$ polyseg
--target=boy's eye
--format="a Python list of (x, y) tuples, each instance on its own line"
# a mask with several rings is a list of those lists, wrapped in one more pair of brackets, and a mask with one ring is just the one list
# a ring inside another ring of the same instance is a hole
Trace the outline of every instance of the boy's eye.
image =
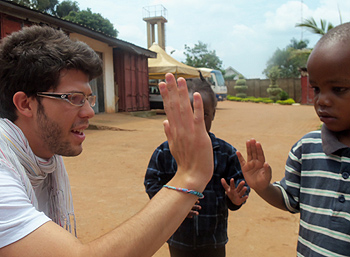
[(332, 88), (333, 92), (338, 93), (342, 93), (347, 91), (348, 90), (350, 89), (346, 87), (334, 87)]
[(310, 85), (310, 86), (313, 90), (315, 94), (318, 94), (320, 90), (319, 87), (313, 86)]

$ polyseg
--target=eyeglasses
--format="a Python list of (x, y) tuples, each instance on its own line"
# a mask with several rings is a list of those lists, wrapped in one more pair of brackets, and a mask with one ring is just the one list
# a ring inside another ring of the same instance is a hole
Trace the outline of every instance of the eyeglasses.
[(75, 106), (82, 106), (85, 104), (86, 100), (88, 101), (91, 107), (94, 107), (96, 102), (96, 97), (95, 95), (91, 95), (87, 96), (85, 94), (77, 92), (75, 93), (59, 93), (43, 92), (39, 92), (38, 91), (37, 96), (50, 98), (54, 99), (58, 99), (66, 101)]

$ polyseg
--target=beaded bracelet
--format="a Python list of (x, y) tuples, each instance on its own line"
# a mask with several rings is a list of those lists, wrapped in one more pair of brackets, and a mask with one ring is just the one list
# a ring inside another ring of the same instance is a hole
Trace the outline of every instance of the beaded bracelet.
[(193, 190), (191, 190), (183, 188), (179, 188), (167, 185), (163, 185), (163, 187), (170, 189), (171, 189), (182, 192), (188, 193), (199, 197), (199, 199), (203, 199), (204, 197), (205, 196), (201, 193), (197, 191)]

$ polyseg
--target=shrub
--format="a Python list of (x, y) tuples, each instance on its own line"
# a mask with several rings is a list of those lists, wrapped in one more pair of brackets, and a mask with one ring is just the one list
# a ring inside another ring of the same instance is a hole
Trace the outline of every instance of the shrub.
[(247, 97), (246, 92), (248, 88), (246, 84), (246, 80), (244, 79), (243, 75), (240, 74), (235, 84), (234, 89), (235, 89), (237, 93), (236, 92), (236, 97), (240, 97), (243, 98)]
[[(274, 101), (272, 99), (268, 98), (260, 98), (262, 97), (256, 98), (251, 96), (249, 97), (243, 98), (235, 96), (227, 95), (227, 100), (233, 101), (244, 102), (248, 102), (261, 103), (259, 102), (266, 103), (274, 103)], [(288, 100), (278, 100), (277, 103), (279, 104), (286, 105), (290, 105), (296, 102), (291, 98), (286, 99)]]
[(279, 70), (278, 66), (273, 66), (269, 71), (268, 76), (270, 80), (270, 84), (271, 83), (267, 89), (267, 93), (269, 94), (269, 98), (273, 100), (275, 102), (278, 100), (280, 100), (280, 94), (283, 90), (280, 88), (279, 87), (276, 82), (277, 80), (280, 76), (280, 68)]
[(283, 91), (281, 91), (279, 95), (280, 96), (280, 100), (285, 100), (289, 99), (289, 96), (287, 92)]
[(290, 98), (286, 99), (288, 100), (278, 100), (276, 103), (284, 105), (290, 105), (295, 103), (294, 99)]
[(267, 99), (263, 99), (263, 103), (274, 103), (274, 100), (267, 98), (269, 99), (265, 98)]
[(234, 101), (241, 101), (241, 98), (239, 97), (234, 96), (230, 95), (227, 95), (226, 99), (227, 97), (227, 100)]
[[(238, 93), (237, 92), (236, 97), (241, 98), (246, 98), (246, 93)], [(235, 86), (235, 88), (236, 88), (236, 87)]]

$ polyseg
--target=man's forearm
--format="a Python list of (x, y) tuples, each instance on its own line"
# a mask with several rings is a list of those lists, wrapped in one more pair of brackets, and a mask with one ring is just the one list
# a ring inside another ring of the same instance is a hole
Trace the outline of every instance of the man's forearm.
[(22, 239), (12, 244), (0, 249), (0, 256), (5, 257), (31, 257), (42, 256), (59, 257), (63, 256), (68, 257), (137, 257), (152, 256), (176, 230), (187, 215), (196, 201), (197, 197), (186, 193), (164, 188), (158, 192), (152, 200), (137, 214), (110, 232), (99, 238), (87, 244), (83, 244), (71, 234), (53, 222), (51, 221), (46, 223)]
[(197, 199), (196, 197), (185, 193), (164, 188), (158, 192), (146, 206), (137, 214), (108, 234), (95, 241), (90, 243), (90, 249), (95, 250), (94, 255), (89, 254), (86, 256), (127, 256), (129, 257), (152, 256), (175, 231), (185, 218)]

